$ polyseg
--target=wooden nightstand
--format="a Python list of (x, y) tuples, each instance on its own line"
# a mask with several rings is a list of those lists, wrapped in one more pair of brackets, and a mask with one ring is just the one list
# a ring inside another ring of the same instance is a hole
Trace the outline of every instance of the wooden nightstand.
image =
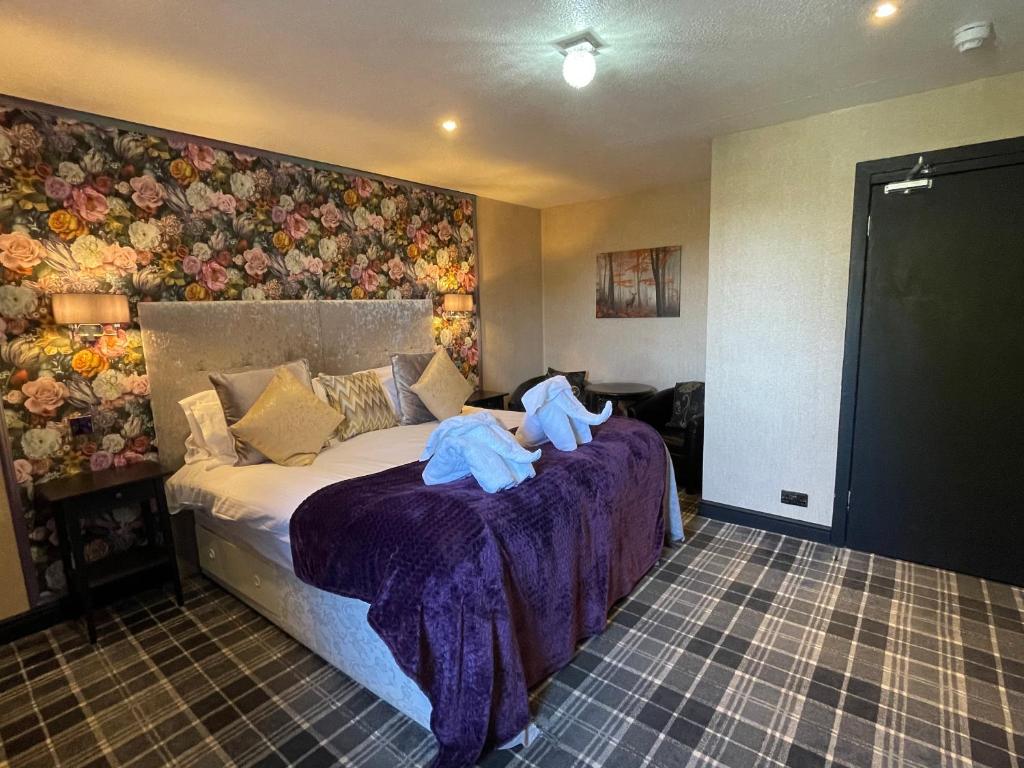
[(492, 391), (477, 390), (473, 392), (467, 400), (465, 404), (470, 406), (479, 408), (503, 410), (505, 399), (509, 393)]
[[(184, 604), (160, 465), (152, 462), (144, 462), (123, 468), (80, 474), (55, 480), (39, 485), (36, 491), (39, 502), (50, 505), (58, 534), (69, 594), (84, 613), (90, 642), (96, 643), (96, 630), (92, 615), (94, 589), (113, 582), (125, 580), (156, 569), (167, 569), (172, 578), (178, 605)], [(119, 507), (133, 504), (140, 505), (146, 532), (146, 544), (113, 554), (93, 564), (86, 561), (80, 520)]]

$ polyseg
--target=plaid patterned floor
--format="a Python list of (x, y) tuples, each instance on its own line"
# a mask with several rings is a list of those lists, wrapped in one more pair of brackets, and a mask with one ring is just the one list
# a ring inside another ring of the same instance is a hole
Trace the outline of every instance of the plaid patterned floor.
[[(489, 768), (588, 766), (928, 766), (1024, 766), (1024, 591), (942, 571), (845, 551), (786, 537), (697, 518), (689, 521), (690, 540), (652, 573), (615, 615), (605, 634), (589, 642), (573, 662), (534, 694), (542, 737), (525, 750), (493, 753), (481, 764)], [(242, 604), (200, 577), (187, 583), (187, 609), (179, 611), (165, 594), (152, 593), (104, 614), (98, 649), (90, 649), (76, 625), (64, 625), (0, 649), (0, 763), (21, 766), (251, 766), (423, 766), (433, 753), (429, 734), (311, 654)]]

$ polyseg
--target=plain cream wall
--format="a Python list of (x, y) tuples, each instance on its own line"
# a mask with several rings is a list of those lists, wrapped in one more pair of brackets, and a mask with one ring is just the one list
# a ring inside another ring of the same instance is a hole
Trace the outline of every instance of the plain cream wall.
[(10, 617), (28, 610), (29, 604), (11, 514), (5, 483), (0, 478), (0, 620)]
[[(709, 190), (707, 182), (690, 185), (657, 189), (632, 195), (543, 209), (542, 216), (544, 365), (566, 370), (588, 370), (591, 382), (636, 381), (665, 389), (678, 381), (704, 379), (705, 363)], [(680, 318), (596, 319), (596, 255), (603, 252), (671, 245), (682, 245), (681, 307)]]
[[(1024, 131), (1024, 72), (829, 113), (780, 125), (726, 136), (714, 140), (712, 169), (704, 497), (712, 501), (831, 526), (846, 309), (855, 166), (857, 162), (1023, 135)], [(782, 488), (809, 493), (808, 509), (780, 504)]]
[(543, 367), (541, 233), (541, 211), (536, 209), (478, 197), (477, 204), (477, 234), (480, 260), (478, 272), (479, 280), (483, 389), (510, 392), (521, 382), (541, 372)]

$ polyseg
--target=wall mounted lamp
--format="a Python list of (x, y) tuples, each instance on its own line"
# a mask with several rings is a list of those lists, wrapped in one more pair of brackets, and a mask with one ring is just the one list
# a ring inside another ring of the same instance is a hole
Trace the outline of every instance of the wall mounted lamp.
[(444, 295), (443, 300), (442, 312), (447, 315), (470, 314), (474, 311), (474, 300), (472, 294), (463, 294), (449, 293)]
[(70, 326), (72, 339), (93, 340), (104, 335), (114, 335), (119, 326), (130, 323), (128, 296), (120, 294), (69, 294), (53, 294), (51, 298), (54, 320), (57, 324)]

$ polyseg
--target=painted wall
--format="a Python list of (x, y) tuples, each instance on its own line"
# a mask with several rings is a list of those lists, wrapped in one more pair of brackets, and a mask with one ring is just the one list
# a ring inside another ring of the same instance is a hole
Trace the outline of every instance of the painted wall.
[[(636, 381), (663, 388), (683, 380), (704, 380), (705, 364), (709, 190), (707, 182), (692, 185), (658, 189), (631, 195), (546, 209), (542, 211), (544, 365), (564, 370), (588, 370), (591, 382)], [(598, 253), (673, 245), (682, 245), (680, 318), (600, 319), (596, 317), (596, 257)]]
[[(855, 164), (862, 161), (1024, 135), (1024, 72), (820, 115), (789, 123), (722, 137), (714, 141), (711, 192), (710, 270), (708, 283), (707, 386), (704, 485), (705, 499), (825, 525), (831, 525), (847, 294)], [(779, 504), (781, 488), (809, 493), (807, 509)]]
[(541, 211), (478, 197), (477, 204), (477, 239), (480, 256), (479, 281), (483, 388), (494, 391), (512, 392), (519, 383), (543, 371), (541, 228)]
[(0, 477), (0, 620), (26, 611), (29, 605), (11, 513), (5, 484)]

